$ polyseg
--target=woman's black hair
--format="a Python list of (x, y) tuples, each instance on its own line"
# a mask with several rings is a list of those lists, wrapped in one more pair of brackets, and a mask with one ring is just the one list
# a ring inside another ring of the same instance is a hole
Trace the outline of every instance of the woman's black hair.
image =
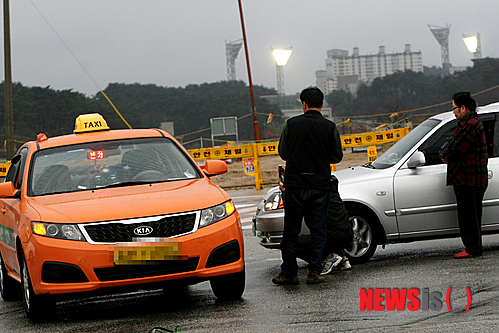
[(465, 106), (468, 110), (472, 112), (476, 111), (477, 106), (476, 102), (471, 96), (470, 92), (459, 92), (453, 95), (453, 100), (456, 106), (458, 107)]

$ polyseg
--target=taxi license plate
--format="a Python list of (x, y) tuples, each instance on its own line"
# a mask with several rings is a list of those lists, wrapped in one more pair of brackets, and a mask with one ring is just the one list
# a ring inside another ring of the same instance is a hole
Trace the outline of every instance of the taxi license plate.
[(182, 255), (181, 243), (175, 242), (133, 242), (129, 243), (116, 243), (114, 250), (114, 265), (138, 265), (159, 264), (163, 264), (168, 261), (187, 260), (187, 256)]

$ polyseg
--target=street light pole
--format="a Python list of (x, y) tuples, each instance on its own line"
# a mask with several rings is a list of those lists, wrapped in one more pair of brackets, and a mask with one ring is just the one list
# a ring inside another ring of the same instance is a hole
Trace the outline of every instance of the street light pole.
[(7, 160), (11, 160), (15, 153), (15, 147), (13, 125), (13, 112), (12, 89), (11, 59), (10, 34), (10, 19), (9, 0), (4, 0), (4, 52), (5, 74), (4, 86), (5, 88), (5, 103), (6, 121), (5, 125), (6, 131), (6, 156)]
[(291, 48), (287, 48), (289, 49), (272, 49), (272, 53), (276, 62), (277, 68), (276, 66), (277, 78), (277, 87), (278, 95), (285, 95), (284, 90), (284, 79), (283, 70), (292, 52)]
[(256, 115), (256, 110), (254, 94), (251, 74), (249, 58), (248, 51), (248, 45), (246, 37), (244, 21), (241, 0), (238, 0), (240, 16), (243, 36), (244, 44), (245, 55), (246, 59), (247, 67), (249, 82), (251, 98), (254, 129), (255, 141), (260, 144), (260, 136), (258, 122)]

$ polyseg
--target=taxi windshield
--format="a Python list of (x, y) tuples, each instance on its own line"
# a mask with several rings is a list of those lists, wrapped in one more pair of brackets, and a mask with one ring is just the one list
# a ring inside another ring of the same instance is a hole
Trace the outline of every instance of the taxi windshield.
[(28, 195), (33, 196), (89, 190), (110, 187), (115, 187), (139, 184), (190, 179), (202, 177), (193, 163), (175, 143), (166, 138), (140, 138), (88, 143), (41, 150), (34, 155), (28, 183)]

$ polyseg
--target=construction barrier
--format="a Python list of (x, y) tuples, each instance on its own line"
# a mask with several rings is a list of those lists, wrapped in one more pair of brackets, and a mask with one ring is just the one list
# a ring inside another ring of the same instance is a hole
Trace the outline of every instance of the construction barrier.
[(8, 162), (7, 162), (0, 164), (0, 180), (6, 179), (5, 178), (6, 176), (10, 167), (11, 163), (9, 160)]
[(396, 129), (383, 131), (368, 132), (356, 134), (346, 135), (341, 135), (342, 145), (343, 148), (358, 147), (372, 145), (387, 143), (391, 142), (398, 141), (403, 137), (409, 133), (409, 128), (400, 128)]
[[(261, 174), (260, 164), (258, 158), (259, 156), (278, 155), (278, 146), (279, 142), (269, 142), (265, 143), (239, 145), (235, 145), (211, 148), (193, 149), (189, 151), (196, 161), (200, 161), (226, 159), (234, 159), (241, 158), (245, 167), (245, 173), (250, 175), (254, 174), (246, 171), (252, 169), (254, 172), (256, 189), (263, 189), (263, 182)], [(409, 128), (397, 128), (399, 129), (361, 133), (341, 136), (342, 146), (344, 148), (368, 146), (398, 141), (403, 137), (409, 133)]]

